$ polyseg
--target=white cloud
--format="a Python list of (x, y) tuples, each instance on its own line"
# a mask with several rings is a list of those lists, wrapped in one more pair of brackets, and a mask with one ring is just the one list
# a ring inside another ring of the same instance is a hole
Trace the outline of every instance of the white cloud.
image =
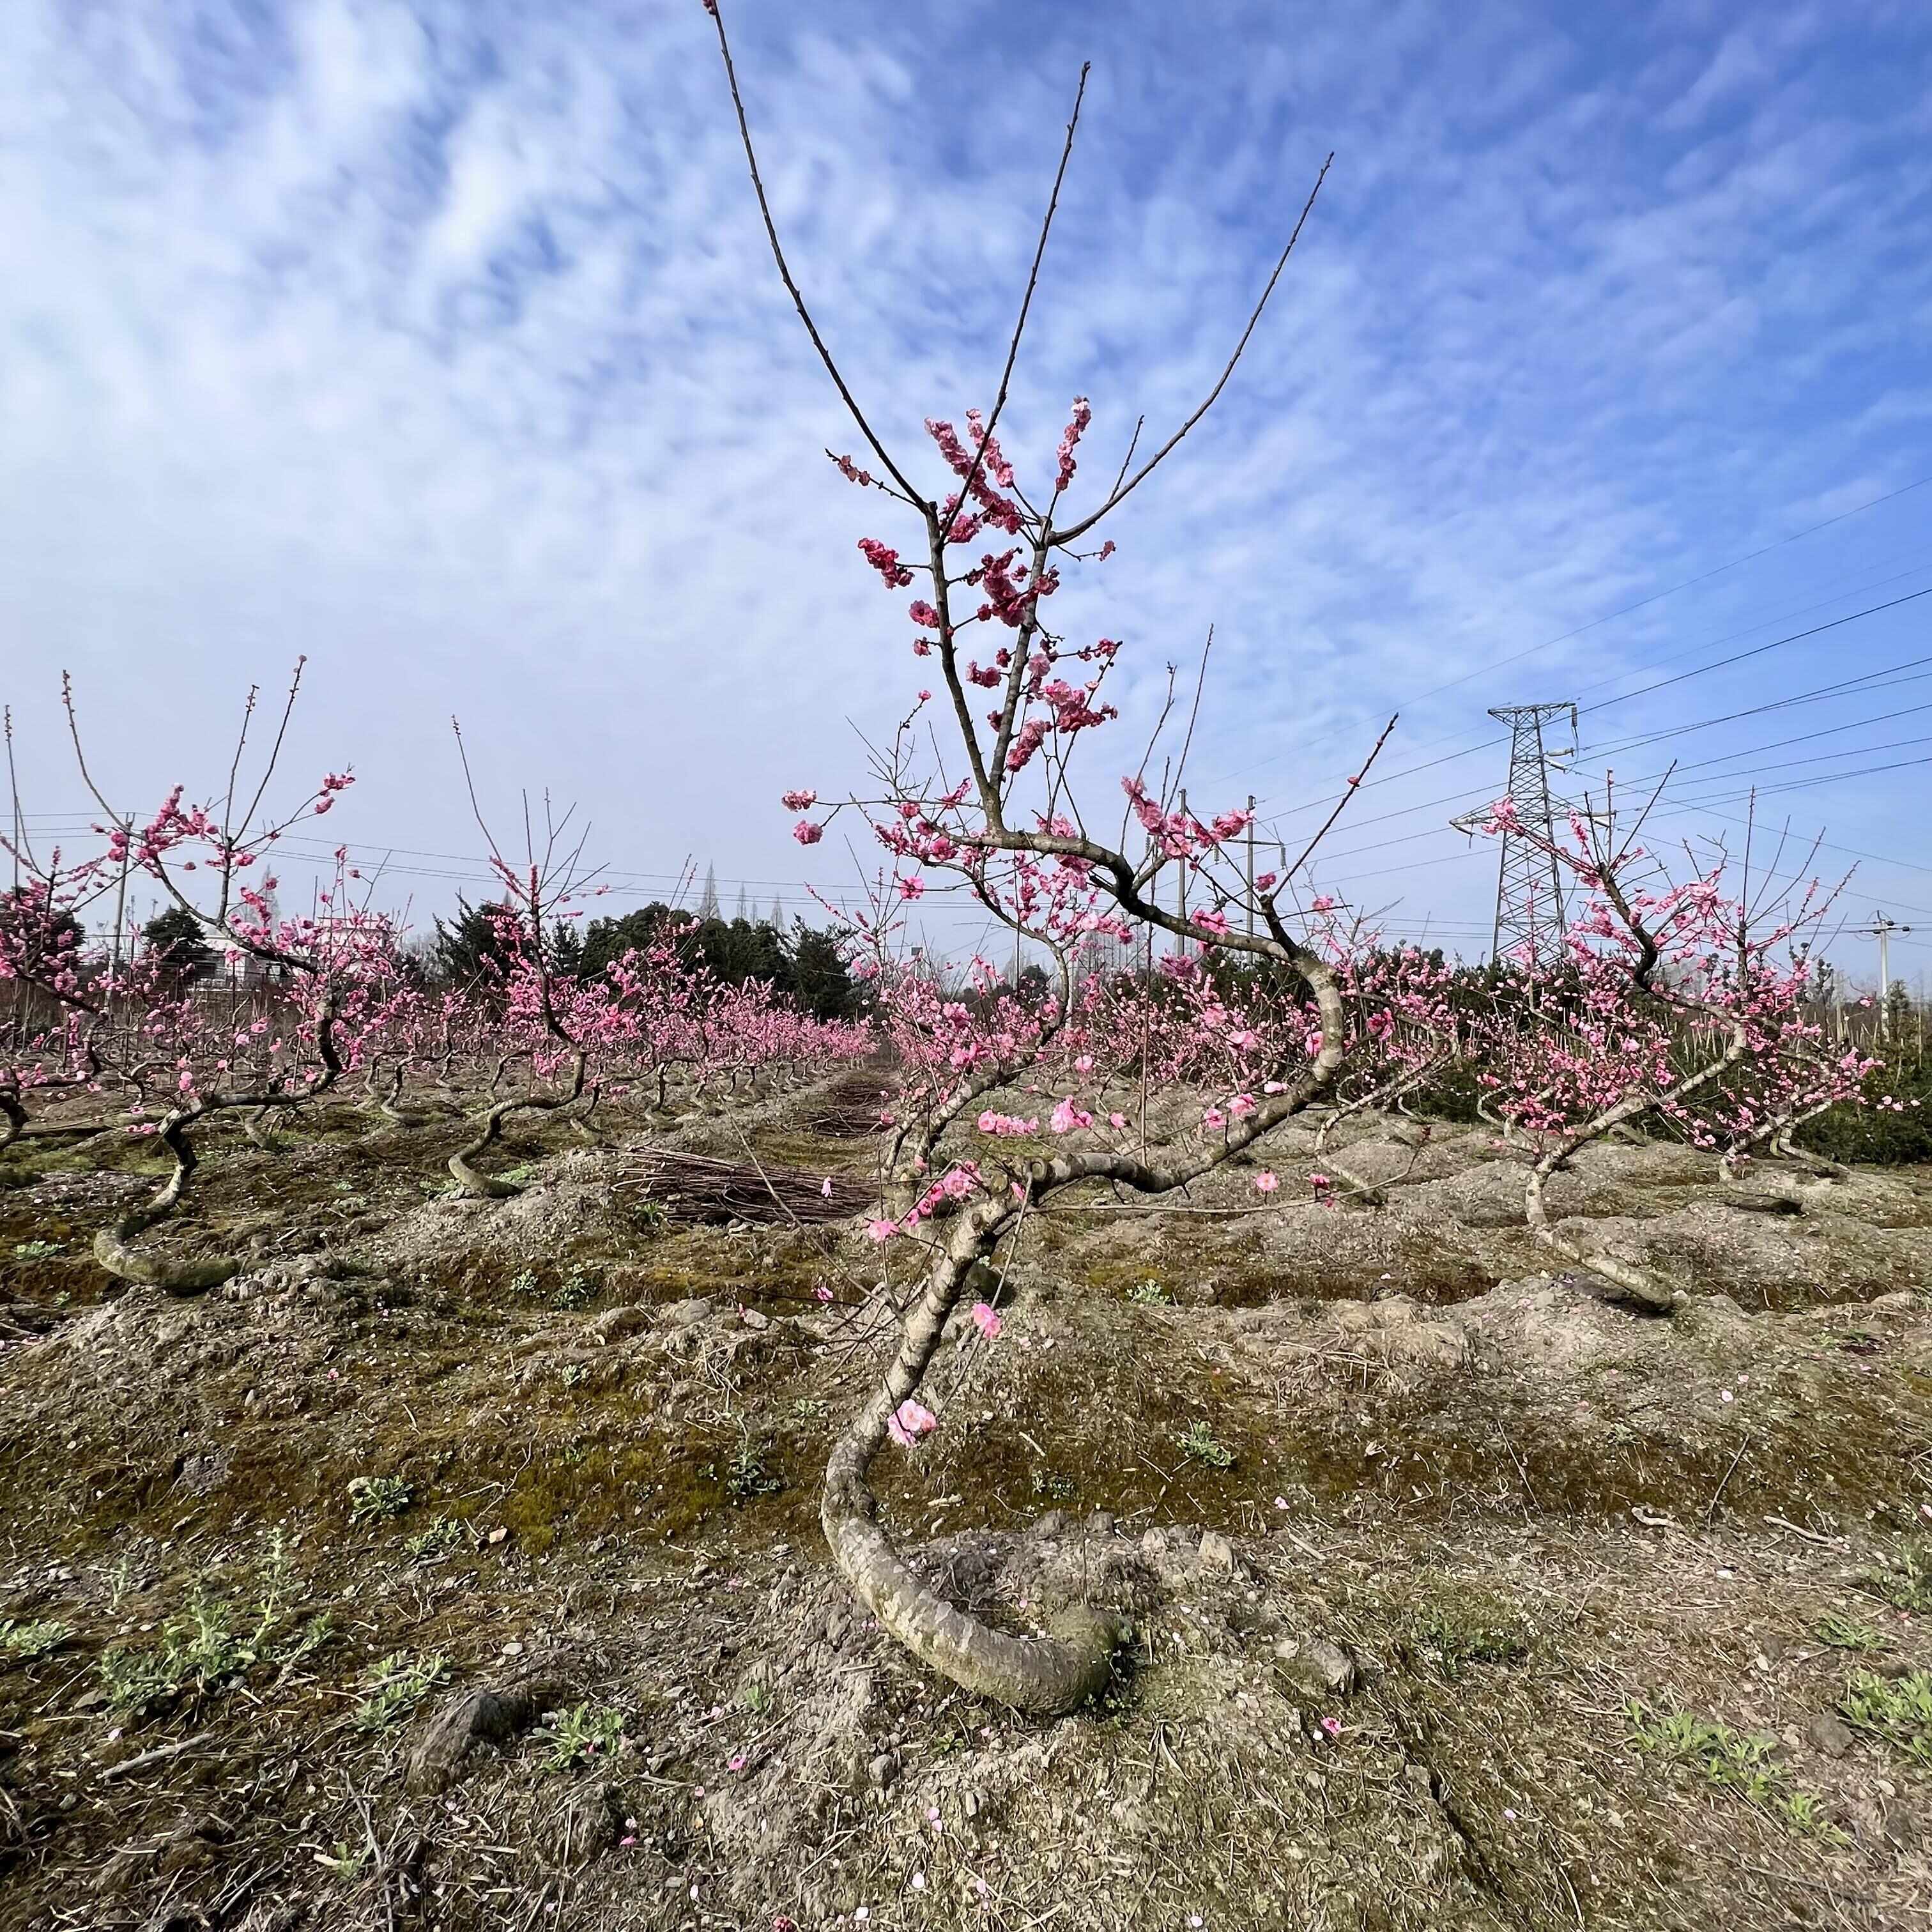
[[(888, 724), (915, 682), (901, 622), (852, 549), (881, 519), (817, 454), (854, 446), (766, 259), (700, 9), (302, 5), (254, 16), (22, 0), (0, 20), (0, 118), (17, 194), (0, 213), (0, 514), (9, 589), (5, 687), (31, 726), (43, 795), (72, 799), (47, 742), (55, 671), (72, 664), (114, 763), (140, 788), (212, 778), (212, 729), (240, 686), (308, 650), (314, 687), (298, 755), (364, 773), (344, 832), (446, 851), (466, 839), (446, 718), (457, 709), (492, 777), (582, 795), (617, 865), (669, 872), (694, 850), (728, 878), (800, 875), (773, 794), (796, 780), (833, 790), (860, 766), (845, 722)], [(1564, 15), (1405, 4), (1368, 37), (1339, 22), (1283, 38), (1272, 8), (1191, 24), (1155, 8), (1061, 11), (1044, 32), (1003, 34), (962, 20), (941, 48), (869, 0), (813, 13), (740, 6), (733, 20), (776, 212), (827, 334), (896, 446), (985, 394), (1028, 255), (1082, 38), (1099, 55), (1084, 134), (1010, 416), (1016, 445), (1043, 460), (1075, 392), (1096, 400), (1084, 476), (1109, 471), (1137, 412), (1160, 434), (1210, 382), (1323, 151), (1340, 157), (1300, 254), (1225, 404), (1120, 518), (1120, 555), (1063, 593), (1064, 621), (1133, 641), (1138, 705), (1214, 621), (1220, 671), (1198, 769), (1297, 801), (1348, 764), (1385, 709), (1787, 530), (1832, 492), (1900, 482), (1931, 388), (1913, 347), (1932, 290), (1912, 231), (1925, 184), (1922, 102), (1874, 87), (1852, 118), (1796, 9), (1733, 34), (1658, 20), (1637, 62), (1584, 43)], [(1410, 716), (1410, 742), (1486, 727), (1481, 706), (1552, 690), (1701, 634), (1786, 580), (1756, 574), (1462, 686)], [(1474, 923), (1481, 866), (1408, 877), (1411, 900)]]

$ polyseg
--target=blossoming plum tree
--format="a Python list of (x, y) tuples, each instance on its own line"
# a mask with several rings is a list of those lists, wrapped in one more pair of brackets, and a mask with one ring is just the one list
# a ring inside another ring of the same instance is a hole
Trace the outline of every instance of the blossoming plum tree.
[(88, 765), (70, 682), (63, 679), (63, 698), (80, 775), (105, 818), (94, 830), (100, 844), (69, 878), (97, 895), (124, 869), (153, 881), (230, 963), (248, 962), (279, 983), (276, 1007), (237, 1027), (233, 1008), (200, 1000), (154, 958), (95, 976), (91, 989), (70, 972), (65, 997), (104, 1015), (112, 1000), (123, 999), (140, 1016), (115, 1078), (134, 1090), (134, 1130), (155, 1136), (172, 1159), (171, 1173), (154, 1193), (97, 1234), (93, 1248), (100, 1264), (118, 1279), (188, 1294), (220, 1285), (241, 1270), (242, 1258), (226, 1254), (185, 1262), (141, 1250), (138, 1238), (179, 1208), (198, 1165), (195, 1130), (220, 1112), (272, 1114), (300, 1107), (332, 1089), (354, 1061), (362, 1030), (376, 1024), (382, 1002), (397, 979), (393, 925), (352, 898), (356, 872), (338, 850), (333, 882), (308, 914), (285, 919), (274, 910), (274, 847), (293, 825), (329, 812), (352, 781), (347, 772), (328, 773), (304, 797), (274, 812), (266, 808), (302, 680), (298, 659), (274, 740), (250, 790), (242, 774), (259, 693), (249, 692), (224, 790), (206, 804), (191, 803), (178, 784), (146, 820), (112, 805)]
[[(868, 454), (831, 457), (846, 480), (890, 502), (917, 534), (910, 548), (862, 537), (861, 555), (889, 591), (916, 590), (907, 607), (911, 656), (936, 674), (877, 762), (878, 795), (850, 802), (890, 856), (898, 890), (910, 900), (945, 880), (1061, 962), (1063, 987), (1053, 1011), (1018, 1029), (1001, 1013), (962, 1060), (945, 1039), (961, 1022), (946, 1001), (926, 999), (934, 1053), (914, 1058), (925, 1090), (913, 1159), (927, 1161), (942, 1133), (980, 1097), (1046, 1060), (1072, 1029), (1068, 960), (1078, 933), (1164, 932), (1186, 948), (1218, 947), (1270, 962), (1310, 1011), (1292, 1062), (1228, 1096), (1218, 1126), (1163, 1155), (1133, 1141), (1121, 1110), (1098, 1111), (1078, 1054), (1056, 1071), (1075, 1076), (1043, 1110), (1065, 1150), (1010, 1165), (962, 1160), (932, 1179), (905, 1214), (880, 1216), (874, 1229), (896, 1240), (915, 1227), (926, 1246), (922, 1284), (903, 1316), (898, 1348), (879, 1387), (842, 1434), (830, 1457), (820, 1516), (836, 1562), (884, 1626), (926, 1664), (968, 1688), (1040, 1712), (1067, 1708), (1105, 1682), (1121, 1627), (1106, 1613), (1080, 1610), (1055, 1636), (1028, 1640), (1000, 1634), (934, 1593), (899, 1556), (879, 1519), (866, 1472), (880, 1447), (932, 1426), (916, 1392), (970, 1280), (1030, 1210), (1076, 1182), (1099, 1178), (1150, 1196), (1168, 1193), (1226, 1162), (1330, 1092), (1346, 1059), (1351, 1034), (1342, 976), (1298, 927), (1288, 869), (1247, 884), (1231, 857), (1250, 820), (1244, 809), (1197, 816), (1178, 798), (1179, 768), (1157, 789), (1148, 783), (1145, 761), (1122, 775), (1120, 829), (1110, 840), (1072, 782), (1076, 750), (1118, 715), (1103, 692), (1122, 646), (1112, 637), (1076, 644), (1054, 628), (1048, 614), (1065, 569), (1112, 554), (1096, 529), (1163, 463), (1222, 393), (1295, 244), (1322, 184), (1318, 177), (1225, 367), (1201, 404), (1137, 467), (1138, 429), (1113, 484), (1078, 511), (1070, 508), (1094, 410), (1076, 398), (1040, 488), (1028, 489), (1000, 439), (1000, 426), (1080, 116), (1077, 95), (1016, 321), (988, 410), (925, 424), (946, 482), (922, 488), (874, 428), (830, 352), (789, 266), (767, 202), (719, 6), (709, 1), (753, 188), (779, 276)], [(1160, 903), (1160, 888), (1184, 865), (1196, 895), (1186, 914)], [(922, 760), (914, 728), (929, 721), (950, 748)], [(799, 842), (818, 843), (830, 815), (798, 818)], [(818, 796), (801, 789), (785, 802), (809, 814)], [(984, 1132), (991, 1147), (1003, 1130), (990, 1114)], [(1130, 850), (1129, 826), (1137, 827), (1144, 851)]]
[(1531, 840), (1565, 868), (1582, 891), (1582, 904), (1566, 935), (1563, 964), (1538, 974), (1526, 968), (1486, 1025), (1484, 1080), (1503, 1118), (1528, 1136), (1532, 1155), (1525, 1184), (1526, 1219), (1543, 1246), (1610, 1281), (1637, 1304), (1663, 1312), (1677, 1299), (1667, 1286), (1630, 1262), (1580, 1246), (1551, 1220), (1546, 1200), (1549, 1178), (1585, 1147), (1650, 1118), (1661, 1122), (1691, 1144), (1720, 1153), (1727, 1176), (1739, 1156), (1787, 1128), (1816, 1098), (1855, 1099), (1868, 1065), (1852, 1056), (1828, 1063), (1819, 1028), (1803, 1017), (1809, 969), (1807, 949), (1837, 895), (1804, 874), (1783, 875), (1777, 859), (1754, 883), (1748, 841), (1736, 890), (1725, 890), (1734, 866), (1726, 853), (1690, 864), (1686, 878), (1673, 881), (1654, 850), (1638, 842), (1662, 788), (1624, 827), (1619, 824), (1613, 788), (1599, 811), (1585, 806), (1561, 838), (1524, 827), (1508, 800), (1492, 807), (1488, 829)]

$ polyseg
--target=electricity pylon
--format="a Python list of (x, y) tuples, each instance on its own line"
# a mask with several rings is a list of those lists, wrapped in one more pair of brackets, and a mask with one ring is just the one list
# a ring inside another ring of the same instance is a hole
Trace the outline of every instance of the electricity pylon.
[[(1558, 962), (1566, 920), (1561, 868), (1552, 849), (1556, 842), (1554, 814), (1559, 802), (1551, 793), (1548, 775), (1552, 763), (1574, 755), (1577, 718), (1575, 704), (1564, 701), (1490, 708), (1490, 716), (1512, 728), (1508, 794), (1521, 830), (1503, 832), (1492, 938), (1492, 958), (1510, 953), (1532, 968)], [(1567, 712), (1570, 716), (1570, 746), (1552, 752), (1544, 742), (1544, 724)], [(1454, 821), (1460, 829), (1474, 830), (1487, 814), (1472, 813)]]

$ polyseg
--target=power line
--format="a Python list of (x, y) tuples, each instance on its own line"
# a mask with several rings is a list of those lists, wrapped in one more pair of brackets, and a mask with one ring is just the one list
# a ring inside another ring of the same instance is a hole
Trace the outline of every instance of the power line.
[[(1396, 708), (1406, 710), (1443, 692), (1458, 687), (1474, 678), (1521, 662), (1540, 651), (1570, 640), (1606, 623), (1754, 561), (1788, 544), (1932, 484), (1931, 475), (1874, 498), (1746, 554), (1508, 656), (1486, 661), (1457, 677), (1404, 699)], [(1289, 756), (1293, 748), (1215, 779), (1216, 784), (1249, 775)]]

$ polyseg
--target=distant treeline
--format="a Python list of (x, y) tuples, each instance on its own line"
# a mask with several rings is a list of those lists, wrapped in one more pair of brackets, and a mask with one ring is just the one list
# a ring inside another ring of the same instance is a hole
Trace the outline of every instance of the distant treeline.
[[(819, 1019), (849, 1018), (863, 1010), (863, 997), (845, 969), (834, 934), (795, 920), (788, 931), (769, 921), (715, 917), (695, 920), (659, 902), (619, 916), (594, 920), (583, 926), (560, 921), (546, 942), (556, 970), (587, 980), (630, 950), (646, 949), (665, 930), (675, 928), (680, 952), (694, 964), (703, 964), (720, 981), (734, 985), (761, 980)], [(452, 921), (436, 920), (434, 934), (418, 955), (428, 976), (446, 983), (463, 983), (494, 976), (502, 964), (502, 944), (491, 908), (460, 901)]]

